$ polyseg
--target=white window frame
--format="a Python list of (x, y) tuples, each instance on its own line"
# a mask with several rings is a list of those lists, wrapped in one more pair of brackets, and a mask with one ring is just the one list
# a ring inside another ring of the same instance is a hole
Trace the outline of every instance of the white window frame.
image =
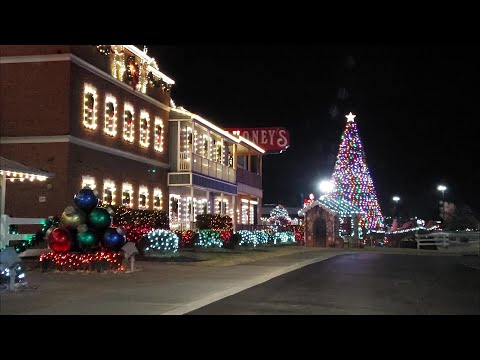
[[(117, 105), (116, 98), (109, 94), (107, 94), (105, 100), (104, 126), (104, 133), (110, 136), (115, 137), (117, 133)], [(109, 118), (111, 117), (107, 114), (107, 106), (108, 102), (113, 104), (114, 113), (113, 117)], [(112, 123), (112, 124), (110, 129), (110, 125), (106, 122), (110, 119)]]
[(82, 176), (82, 189), (85, 188), (90, 188), (91, 190), (95, 190), (96, 186), (95, 178), (91, 176), (87, 175), (83, 175), (85, 176)]
[[(139, 131), (139, 145), (145, 148), (148, 148), (150, 144), (150, 116), (148, 112), (144, 110), (140, 110)], [(147, 130), (143, 129), (142, 125), (143, 119), (145, 119), (147, 124)]]
[[(139, 187), (138, 204), (138, 208), (144, 210), (149, 209), (149, 191), (147, 186), (142, 185), (140, 186)], [(141, 202), (141, 197), (142, 195), (145, 196), (145, 205), (142, 205)]]
[[(164, 127), (163, 120), (159, 117), (155, 117), (154, 137), (154, 149), (157, 151), (162, 153), (164, 149), (163, 147), (164, 135)], [(159, 135), (157, 131), (158, 126), (160, 126), (160, 142), (158, 142), (158, 139)]]
[[(132, 143), (134, 142), (135, 134), (135, 114), (134, 109), (132, 105), (128, 103), (125, 103), (124, 107), (123, 116), (123, 139), (129, 142)], [(126, 119), (126, 115), (127, 111), (130, 111), (132, 115), (132, 122), (129, 126)], [(127, 134), (128, 131), (128, 136)]]
[[(123, 184), (122, 182), (122, 206), (124, 206), (128, 208), (132, 208), (133, 206), (133, 194), (134, 194), (133, 190), (133, 186), (129, 183), (124, 182)], [(129, 204), (125, 205), (124, 202), (124, 193), (127, 192), (129, 193), (130, 200)]]
[[(105, 204), (114, 205), (115, 205), (115, 195), (116, 189), (114, 180), (106, 179), (104, 180), (103, 189), (103, 201)], [(107, 203), (106, 198), (106, 192), (107, 190), (111, 191), (112, 196), (112, 200), (111, 203)]]
[[(83, 103), (83, 110), (82, 114), (83, 118), (83, 124), (87, 129), (94, 130), (97, 128), (97, 107), (98, 101), (97, 90), (93, 86), (89, 84), (84, 84)], [(85, 104), (87, 96), (90, 92), (93, 96), (93, 100), (94, 102), (93, 109), (89, 109)], [(88, 119), (86, 118), (91, 115), (89, 114), (90, 110), (92, 112), (91, 114), (92, 119), (90, 124)]]

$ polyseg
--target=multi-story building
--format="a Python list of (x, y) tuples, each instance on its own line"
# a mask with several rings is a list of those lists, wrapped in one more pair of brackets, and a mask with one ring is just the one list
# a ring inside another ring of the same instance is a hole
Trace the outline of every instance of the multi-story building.
[(67, 206), (72, 204), (73, 196), (81, 188), (87, 186), (98, 191), (103, 201), (107, 203), (142, 209), (164, 209), (168, 201), (167, 175), (169, 167), (168, 139), (170, 102), (170, 89), (174, 81), (159, 71), (154, 59), (133, 45), (51, 45), (17, 46), (0, 46), (0, 155), (11, 160), (49, 172), (55, 175), (43, 183), (42, 187), (31, 187), (22, 177), (7, 186), (6, 214), (19, 217), (41, 217), (58, 214)]
[(182, 108), (178, 107), (171, 110), (169, 135), (171, 171), (168, 175), (169, 197), (169, 215), (171, 228), (178, 229), (191, 229), (195, 227), (196, 216), (200, 214), (216, 214), (227, 215), (231, 217), (234, 225), (238, 228), (240, 224), (257, 224), (260, 218), (261, 204), (263, 196), (261, 174), (263, 149), (246, 139), (229, 133), (207, 120)]

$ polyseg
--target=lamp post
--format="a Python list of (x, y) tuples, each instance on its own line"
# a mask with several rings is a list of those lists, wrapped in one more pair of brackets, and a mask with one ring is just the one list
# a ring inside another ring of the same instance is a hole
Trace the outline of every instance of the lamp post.
[(400, 197), (399, 196), (395, 196), (391, 199), (395, 202), (394, 212), (393, 216), (395, 217), (397, 210), (397, 205), (400, 200)]
[(333, 183), (329, 180), (322, 180), (319, 184), (320, 192), (323, 194), (328, 194), (332, 192), (334, 187)]
[(442, 205), (441, 211), (442, 223), (444, 223), (445, 208), (444, 201), (444, 193), (447, 188), (445, 185), (438, 185), (437, 188), (437, 190), (442, 192), (442, 198), (441, 207)]

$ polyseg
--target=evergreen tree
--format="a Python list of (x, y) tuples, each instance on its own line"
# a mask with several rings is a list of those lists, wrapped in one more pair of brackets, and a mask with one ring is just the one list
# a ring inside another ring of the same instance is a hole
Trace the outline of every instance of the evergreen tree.
[(351, 112), (347, 117), (347, 124), (345, 129), (341, 138), (341, 142), (332, 178), (332, 183), (334, 184), (333, 197), (342, 198), (363, 211), (365, 215), (361, 217), (359, 225), (368, 229), (378, 229), (383, 228), (383, 216), (377, 198), (372, 179), (367, 166), (365, 155), (356, 124), (354, 120), (355, 116)]

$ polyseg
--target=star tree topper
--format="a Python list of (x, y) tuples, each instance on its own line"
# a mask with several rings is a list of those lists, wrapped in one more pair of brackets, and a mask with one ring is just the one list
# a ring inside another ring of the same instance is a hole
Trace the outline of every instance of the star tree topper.
[(347, 116), (346, 114), (346, 117), (349, 123), (350, 122), (354, 122), (354, 117), (355, 119), (356, 115), (353, 115), (351, 111)]

